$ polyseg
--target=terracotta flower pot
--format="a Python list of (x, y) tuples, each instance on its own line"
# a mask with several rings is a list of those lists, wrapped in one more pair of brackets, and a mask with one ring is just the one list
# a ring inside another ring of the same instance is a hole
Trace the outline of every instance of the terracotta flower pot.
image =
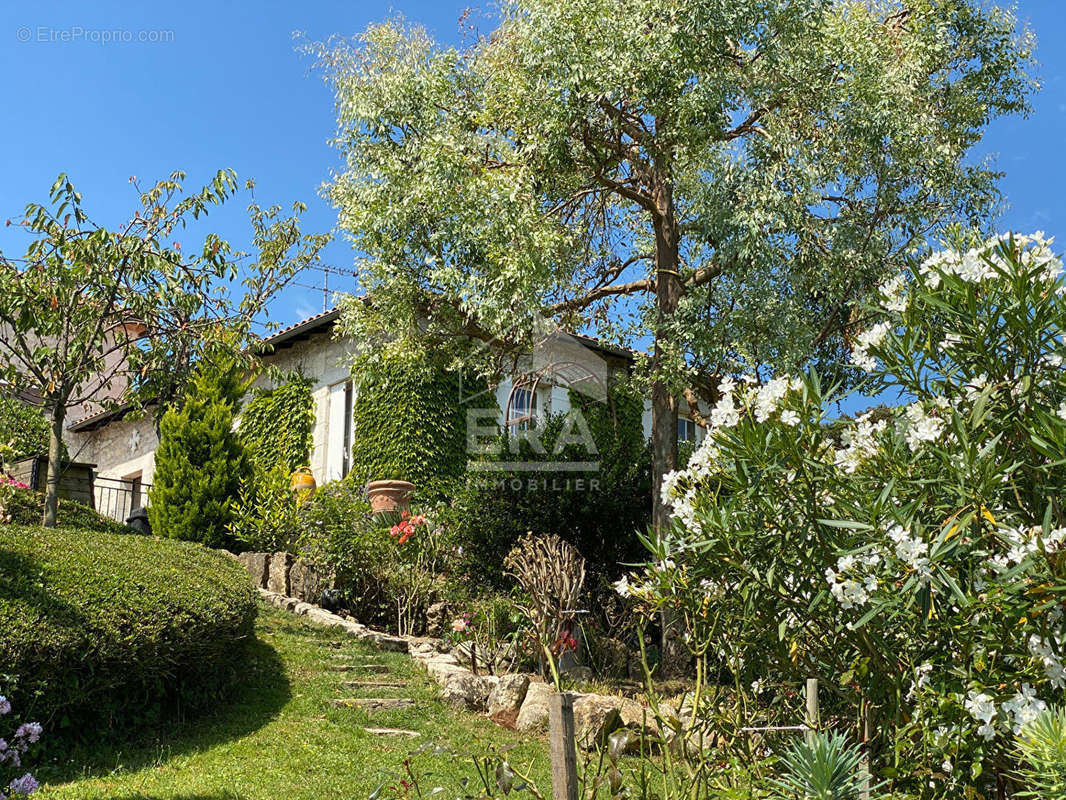
[(373, 513), (401, 511), (409, 507), (412, 496), (416, 488), (414, 484), (401, 480), (380, 480), (368, 482), (367, 490)]

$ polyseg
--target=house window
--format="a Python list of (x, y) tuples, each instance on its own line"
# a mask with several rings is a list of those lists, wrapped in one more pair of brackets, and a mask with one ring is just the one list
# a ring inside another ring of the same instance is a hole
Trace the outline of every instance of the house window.
[(511, 398), (510, 420), (515, 421), (509, 425), (511, 432), (526, 430), (536, 426), (537, 399), (535, 392), (527, 388), (518, 387), (513, 390)]
[(353, 431), (354, 391), (353, 384), (350, 380), (345, 383), (344, 400), (344, 418), (343, 441), (342, 474), (345, 478), (351, 470), (351, 460)]
[(326, 452), (325, 481), (341, 480), (351, 471), (351, 455), (353, 432), (353, 415), (355, 392), (352, 380), (348, 380), (329, 386), (328, 423), (326, 433)]
[(693, 420), (679, 416), (677, 424), (677, 438), (678, 442), (696, 442), (696, 426)]

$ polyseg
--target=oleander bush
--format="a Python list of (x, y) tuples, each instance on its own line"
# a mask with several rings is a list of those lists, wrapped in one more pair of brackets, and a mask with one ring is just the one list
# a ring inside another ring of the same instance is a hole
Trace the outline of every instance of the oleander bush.
[(6, 694), (21, 719), (40, 721), (50, 733), (66, 739), (100, 735), (133, 736), (142, 728), (176, 714), (186, 715), (221, 699), (240, 676), (244, 661), (245, 643), (251, 641), (256, 610), (255, 596), (244, 568), (233, 558), (192, 543), (71, 528), (47, 529), (17, 525), (0, 526), (0, 657)]
[(912, 271), (883, 285), (875, 303), (858, 312), (866, 330), (855, 339), (852, 361), (869, 375), (869, 393), (904, 398), (905, 405), (842, 421), (828, 416), (838, 398), (815, 377), (723, 381), (708, 436), (684, 470), (668, 476), (663, 497), (672, 505), (676, 526), (648, 543), (654, 558), (642, 575), (619, 581), (618, 590), (650, 609), (666, 611), (687, 628), (684, 640), (709, 684), (730, 684), (739, 704), (762, 701), (760, 685), (800, 683), (813, 674), (827, 687), (830, 716), (860, 739), (869, 720), (874, 772), (898, 794), (923, 798), (1003, 796), (1016, 789), (1014, 737), (1051, 705), (1062, 705), (1066, 683), (1066, 415), (1066, 308), (1060, 262), (1042, 235), (1001, 237), (933, 254)]

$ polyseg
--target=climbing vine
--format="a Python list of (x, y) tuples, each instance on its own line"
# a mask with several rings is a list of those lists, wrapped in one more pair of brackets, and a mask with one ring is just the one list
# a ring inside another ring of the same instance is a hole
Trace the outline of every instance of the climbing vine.
[[(472, 381), (432, 364), (403, 364), (378, 359), (357, 363), (354, 375), (358, 385), (354, 414), (351, 480), (360, 483), (381, 479), (404, 479), (423, 487), (462, 475), (467, 461), (466, 428), (467, 410), (462, 398), (474, 395)], [(496, 408), (495, 396), (486, 393), (478, 395), (476, 402), (479, 407), (487, 400)], [(483, 390), (488, 388), (481, 380), (476, 386)]]
[(273, 389), (256, 389), (244, 409), (239, 424), (239, 436), (258, 472), (265, 472), (280, 466), (289, 472), (308, 463), (311, 450), (315, 413), (310, 381), (302, 376), (296, 376)]

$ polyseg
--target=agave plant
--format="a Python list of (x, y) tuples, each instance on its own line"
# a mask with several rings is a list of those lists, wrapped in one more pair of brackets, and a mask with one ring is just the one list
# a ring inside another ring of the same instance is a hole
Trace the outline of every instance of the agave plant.
[(781, 755), (780, 762), (783, 767), (783, 774), (770, 782), (780, 796), (789, 800), (858, 800), (864, 785), (863, 776), (860, 768), (861, 754), (858, 748), (848, 742), (843, 734), (820, 732), (809, 738), (797, 740)]
[(1066, 708), (1060, 709), (1047, 709), (1024, 727), (1017, 740), (1017, 754), (1020, 765), (1018, 775), (1023, 788), (1018, 797), (1046, 800), (1066, 800)]

